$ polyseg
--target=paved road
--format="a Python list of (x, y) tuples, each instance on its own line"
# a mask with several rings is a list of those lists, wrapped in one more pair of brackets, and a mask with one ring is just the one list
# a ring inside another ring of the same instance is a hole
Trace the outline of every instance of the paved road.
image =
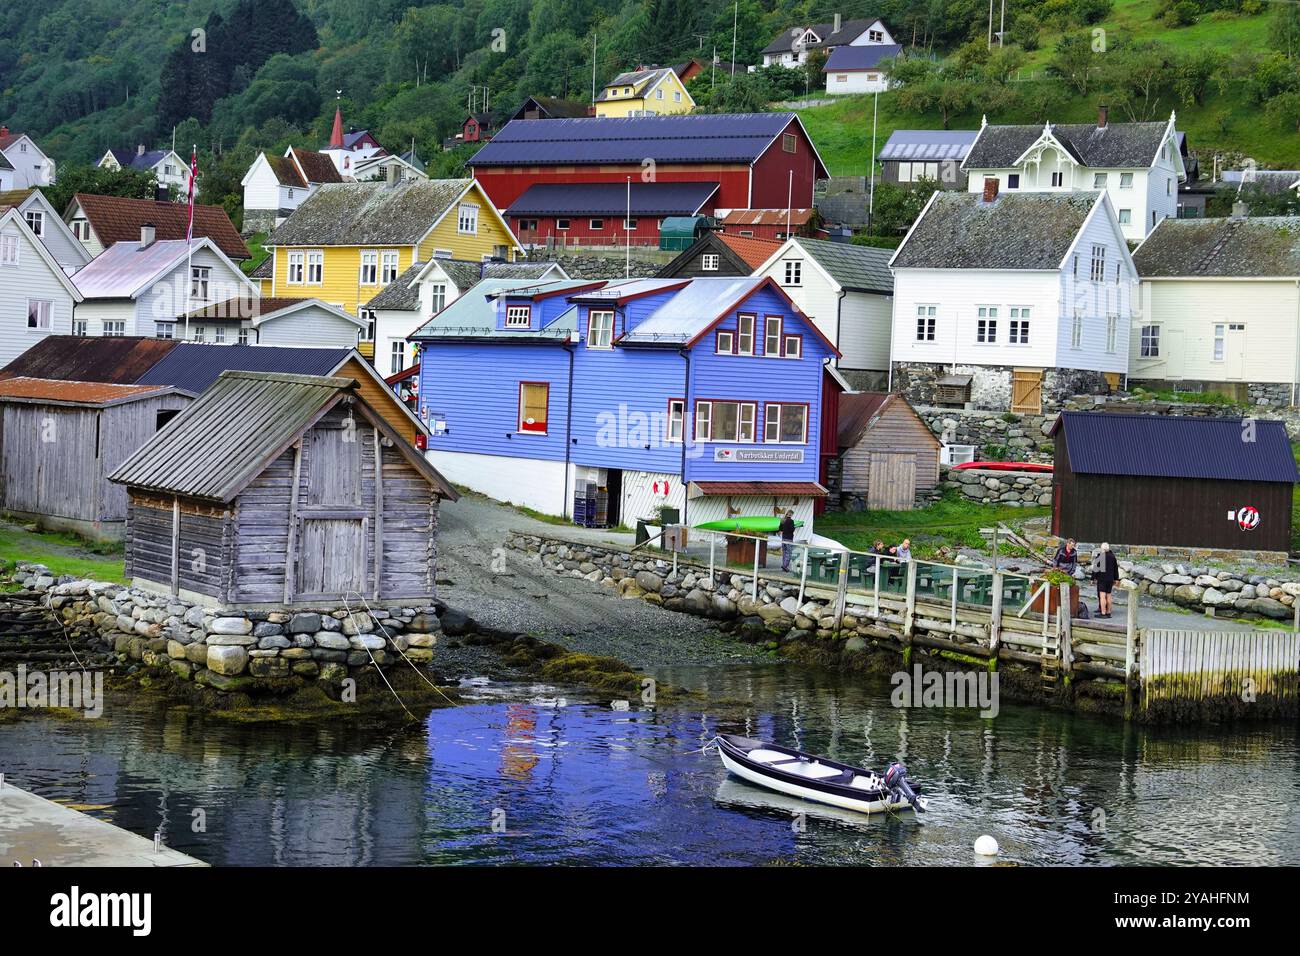
[(758, 656), (753, 648), (731, 640), (703, 619), (670, 611), (641, 600), (621, 600), (606, 586), (549, 572), (516, 551), (500, 551), (509, 530), (534, 531), (598, 543), (631, 544), (631, 535), (541, 522), (499, 503), (478, 496), (466, 495), (440, 510), (439, 559), (440, 598), (490, 628), (530, 633), (583, 652), (613, 655), (633, 665), (647, 666), (718, 661)]

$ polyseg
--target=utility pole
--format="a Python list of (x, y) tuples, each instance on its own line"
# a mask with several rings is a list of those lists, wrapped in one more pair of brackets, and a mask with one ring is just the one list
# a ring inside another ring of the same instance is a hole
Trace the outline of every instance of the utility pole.
[(597, 36), (594, 30), (593, 33), (592, 77), (592, 87), (591, 100), (593, 108), (596, 100), (597, 53)]
[(631, 176), (627, 176), (627, 189), (626, 212), (624, 225), (625, 237), (625, 278), (630, 278), (630, 247), (631, 231), (630, 226), (631, 222), (630, 209), (631, 211), (630, 197)]
[(877, 130), (878, 102), (879, 91), (876, 90), (873, 97), (873, 118), (872, 153), (869, 168), (869, 201), (868, 228), (874, 228), (874, 189), (876, 154)]
[(733, 41), (731, 59), (731, 79), (734, 84), (734, 77), (738, 24), (738, 0), (736, 0), (733, 10)]
[(1005, 44), (1005, 22), (1006, 0), (1001, 0), (1001, 10), (999, 32), (999, 48), (1003, 47)]
[(988, 41), (987, 46), (991, 51), (992, 45), (993, 29), (992, 31), (993, 18), (994, 0), (989, 0), (988, 34)]

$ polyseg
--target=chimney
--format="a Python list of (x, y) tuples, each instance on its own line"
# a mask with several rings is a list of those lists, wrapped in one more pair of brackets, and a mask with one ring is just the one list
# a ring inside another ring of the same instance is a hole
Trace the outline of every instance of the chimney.
[(1102, 129), (1106, 128), (1108, 124), (1108, 105), (1099, 105), (1098, 110), (1097, 128)]
[(140, 250), (142, 251), (150, 247), (155, 242), (155, 228), (154, 224), (146, 222), (141, 225), (140, 238)]
[(9, 128), (5, 125), (0, 125), (0, 138), (3, 138), (9, 135)]
[(137, 144), (137, 156), (143, 156), (146, 151), (145, 144)]
[(1238, 200), (1233, 203), (1231, 214), (1231, 218), (1244, 219), (1248, 217), (1248, 204), (1242, 200)]
[(984, 180), (983, 196), (982, 197), (984, 203), (992, 203), (997, 197), (999, 189), (999, 179), (995, 177), (989, 177)]
[(832, 34), (839, 33), (841, 28), (841, 13), (834, 13)]
[(390, 163), (387, 168), (387, 182), (390, 187), (396, 185), (399, 180), (399, 168), (397, 163)]

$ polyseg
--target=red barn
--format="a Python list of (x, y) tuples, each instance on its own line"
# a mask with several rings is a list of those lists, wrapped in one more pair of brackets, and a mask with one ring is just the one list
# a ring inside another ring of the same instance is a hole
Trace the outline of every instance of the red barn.
[[(592, 219), (591, 210), (609, 203), (613, 183), (626, 188), (630, 176), (633, 187), (634, 242), (656, 241), (661, 216), (687, 214), (682, 206), (708, 185), (717, 187), (694, 212), (708, 215), (715, 209), (812, 207), (814, 182), (829, 174), (796, 113), (746, 114), (686, 114), (648, 117), (511, 120), (469, 162), (475, 177), (518, 234), (523, 224), (532, 241), (544, 240), (543, 223), (553, 228), (557, 219)], [(554, 208), (555, 186), (567, 186), (572, 208)], [(590, 202), (579, 199), (580, 187), (604, 184)], [(616, 234), (611, 243), (623, 241), (622, 219)]]

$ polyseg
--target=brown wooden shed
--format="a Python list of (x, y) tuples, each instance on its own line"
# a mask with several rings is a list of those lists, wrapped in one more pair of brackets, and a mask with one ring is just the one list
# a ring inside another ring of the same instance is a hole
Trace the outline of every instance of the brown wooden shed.
[(1094, 412), (1063, 412), (1053, 427), (1055, 443), (1052, 533), (1094, 543), (1287, 552), (1291, 550), (1292, 492), (1299, 475), (1284, 424), (1279, 420), (1210, 418)]
[(367, 401), (351, 378), (227, 371), (186, 411), (109, 477), (126, 488), (129, 499), (126, 574), (134, 583), (205, 603), (229, 605), (309, 606), (341, 601), (399, 604), (428, 603), (435, 593), (437, 517), (440, 500), (458, 498), (456, 491)]
[(848, 506), (858, 501), (870, 509), (911, 510), (918, 492), (931, 490), (937, 485), (941, 443), (904, 397), (896, 393), (854, 392), (841, 394), (839, 401), (840, 495), (842, 504)]
[(108, 482), (106, 477), (193, 399), (192, 395), (174, 388), (77, 381), (62, 381), (20, 376), (0, 380), (0, 509), (53, 530), (69, 530), (97, 540), (121, 539), (127, 514), (126, 491)]

